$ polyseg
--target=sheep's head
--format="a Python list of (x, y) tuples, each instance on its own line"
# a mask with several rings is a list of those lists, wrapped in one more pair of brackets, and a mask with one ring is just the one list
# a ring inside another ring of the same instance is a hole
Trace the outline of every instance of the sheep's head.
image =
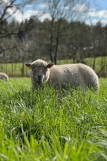
[(39, 59), (35, 61), (30, 64), (28, 63), (29, 64), (24, 64), (31, 70), (30, 73), (32, 78), (33, 76), (34, 81), (38, 83), (39, 84), (40, 84), (45, 80), (46, 82), (49, 78), (49, 73), (50, 75), (49, 71), (49, 67), (50, 68), (55, 64), (52, 63), (48, 64), (44, 61)]

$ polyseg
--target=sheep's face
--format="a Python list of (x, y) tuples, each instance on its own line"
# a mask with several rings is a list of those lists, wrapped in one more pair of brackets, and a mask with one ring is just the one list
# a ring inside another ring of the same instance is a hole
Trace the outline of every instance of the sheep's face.
[(34, 80), (40, 84), (42, 82), (44, 81), (42, 80), (46, 80), (47, 81), (49, 77), (49, 69), (45, 66), (37, 66), (33, 64), (32, 67), (32, 72)]
[(50, 68), (54, 65), (52, 64), (47, 64), (45, 61), (39, 60), (35, 61), (33, 63), (29, 64), (25, 64), (27, 67), (31, 69), (30, 74), (32, 75), (30, 76), (34, 78), (33, 79), (36, 83), (41, 84), (43, 82), (48, 80), (49, 78), (50, 73), (49, 68)]

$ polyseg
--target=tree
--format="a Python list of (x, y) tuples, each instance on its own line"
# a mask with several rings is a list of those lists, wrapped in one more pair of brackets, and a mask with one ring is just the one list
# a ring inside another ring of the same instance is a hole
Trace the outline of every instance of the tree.
[[(49, 35), (49, 39), (50, 57), (51, 61), (55, 63), (56, 64), (57, 62), (58, 52), (61, 36), (64, 35), (65, 30), (67, 30), (71, 21), (76, 21), (79, 17), (80, 19), (80, 14), (83, 14), (83, 12), (79, 12), (79, 5), (80, 3), (82, 7), (84, 7), (83, 11), (86, 12), (87, 12), (88, 7), (85, 7), (85, 5), (88, 5), (88, 2), (84, 0), (50, 0), (44, 0), (45, 6), (46, 6), (44, 11), (50, 15), (50, 23), (48, 27), (47, 28)], [(65, 20), (69, 22), (64, 24), (64, 23)], [(82, 17), (81, 20), (82, 22)]]
[[(13, 35), (17, 37), (17, 36), (20, 37), (31, 28), (31, 24), (29, 20), (25, 20), (27, 21), (24, 23), (23, 18), (23, 13), (26, 6), (30, 4), (31, 6), (34, 2), (36, 7), (36, 3), (38, 3), (38, 0), (34, 1), (35, 0), (25, 0), (21, 1), (15, 0), (1, 0), (0, 3), (0, 42), (6, 41), (4, 40), (5, 38), (8, 42), (7, 45), (3, 46), (4, 43), (0, 43), (0, 53), (4, 53), (4, 51), (11, 50), (14, 48), (15, 48), (19, 45), (17, 43), (17, 46), (12, 45), (10, 44), (12, 44), (12, 40), (11, 36)], [(17, 14), (19, 14), (19, 17), (21, 17), (21, 19), (19, 23), (16, 21), (14, 16)], [(8, 40), (9, 38), (9, 42)]]

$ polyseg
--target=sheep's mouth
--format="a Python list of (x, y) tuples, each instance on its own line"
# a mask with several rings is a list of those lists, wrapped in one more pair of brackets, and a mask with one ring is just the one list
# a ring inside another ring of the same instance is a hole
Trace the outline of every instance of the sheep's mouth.
[(46, 80), (42, 79), (37, 81), (38, 85), (42, 85), (46, 83)]
[(41, 78), (39, 81), (38, 79), (38, 83), (41, 83), (42, 82)]
[(39, 85), (42, 84), (42, 79), (39, 79), (38, 82)]
[(42, 79), (43, 81), (42, 77), (38, 78), (40, 77), (36, 77), (36, 81), (38, 84), (42, 83)]

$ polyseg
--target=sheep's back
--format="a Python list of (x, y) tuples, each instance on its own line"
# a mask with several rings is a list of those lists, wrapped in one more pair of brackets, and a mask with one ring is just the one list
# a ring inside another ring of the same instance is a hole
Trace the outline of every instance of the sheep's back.
[(8, 80), (8, 75), (4, 73), (0, 73), (0, 79), (4, 80)]
[(96, 74), (93, 69), (86, 65), (82, 64), (78, 63), (80, 64), (72, 64), (58, 65), (54, 65), (50, 70), (50, 77), (48, 82), (50, 85), (50, 83), (58, 85), (60, 84), (63, 88), (66, 85), (70, 84), (72, 86), (90, 86), (94, 87), (95, 85), (95, 89), (98, 90), (99, 85), (98, 80), (98, 78)]
[(64, 87), (69, 84), (72, 86), (76, 86), (75, 85), (79, 86), (81, 83), (84, 87), (84, 83), (81, 77), (81, 76), (78, 71), (78, 67), (73, 65), (74, 64), (69, 64), (65, 65), (57, 65), (53, 66), (50, 70), (50, 75), (48, 83), (49, 81), (49, 85), (50, 83), (55, 84), (59, 86), (62, 85), (60, 86)]
[(85, 81), (85, 83), (88, 87), (92, 87), (96, 90), (100, 89), (99, 88), (99, 82), (98, 77), (94, 70), (90, 67), (86, 65), (82, 64), (78, 64), (79, 68), (79, 70), (82, 76)]

